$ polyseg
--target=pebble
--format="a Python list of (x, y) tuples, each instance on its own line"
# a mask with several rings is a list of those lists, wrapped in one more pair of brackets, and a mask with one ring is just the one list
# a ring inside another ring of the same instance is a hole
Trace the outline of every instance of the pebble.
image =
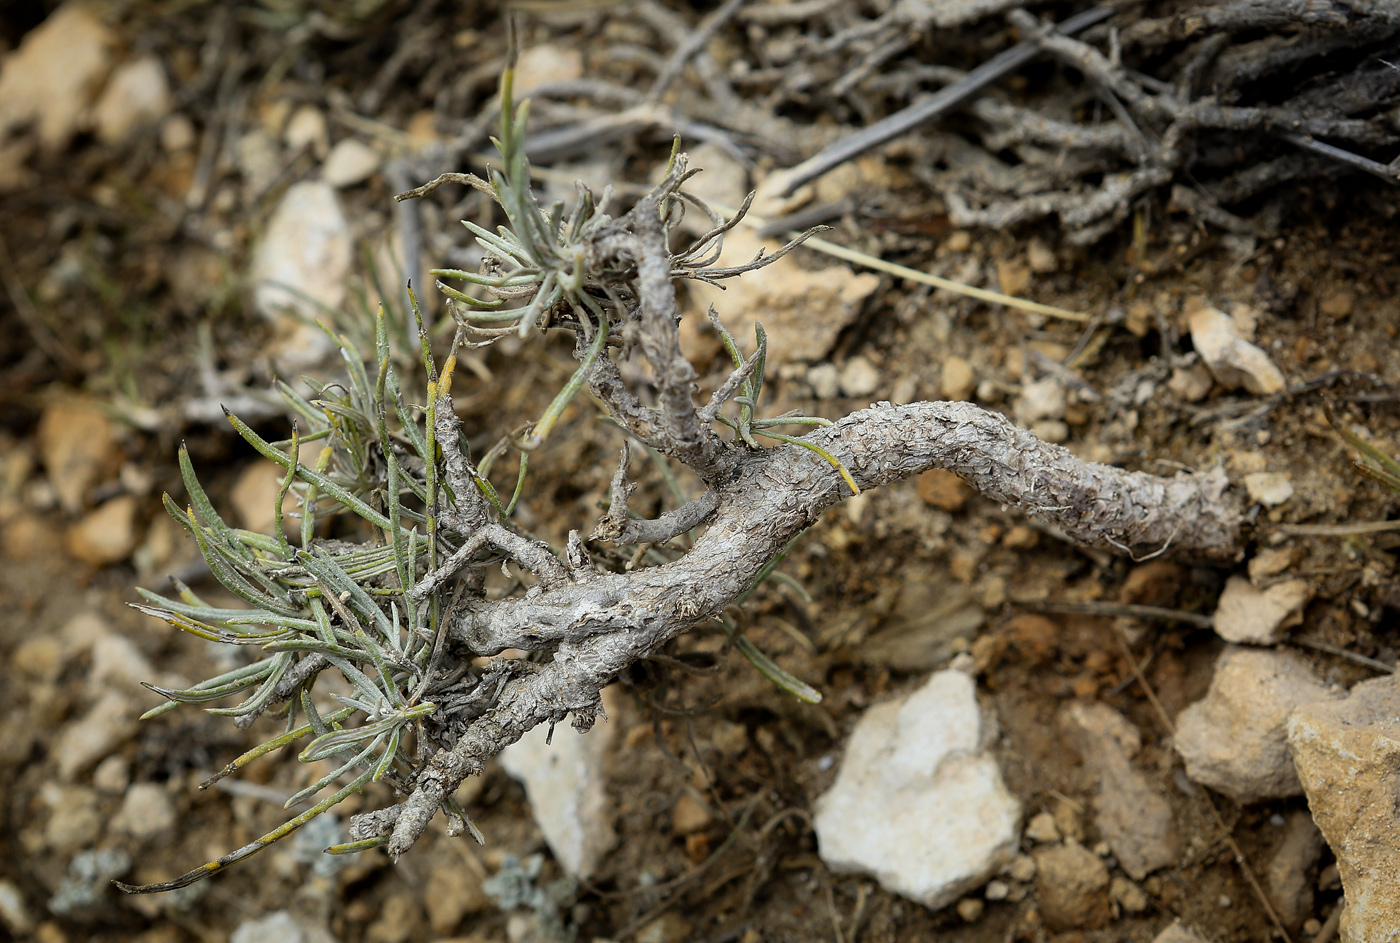
[(1322, 836), (1309, 814), (1302, 810), (1294, 810), (1285, 822), (1283, 838), (1266, 864), (1264, 871), (1265, 886), (1270, 900), (1286, 927), (1295, 928), (1314, 913), (1314, 889), (1310, 873), (1317, 863), (1323, 848)]
[(858, 355), (849, 359), (841, 370), (839, 382), (843, 395), (853, 398), (866, 397), (876, 392), (881, 383), (881, 372), (872, 362), (863, 356)]
[(185, 115), (177, 113), (171, 115), (162, 123), (160, 131), (160, 140), (162, 149), (168, 154), (173, 154), (188, 150), (194, 147), (198, 139), (198, 135), (192, 121)]
[(540, 85), (575, 81), (583, 75), (583, 55), (577, 48), (545, 43), (531, 46), (520, 53), (515, 67), (514, 92), (518, 99), (523, 98)]
[(22, 892), (13, 882), (7, 879), (0, 879), (0, 921), (14, 937), (26, 936), (33, 931), (34, 925), (26, 907)]
[(1053, 931), (1100, 928), (1113, 918), (1109, 895), (1110, 875), (1104, 863), (1089, 850), (1077, 843), (1038, 848), (1034, 853), (1037, 868), (1036, 897), (1041, 915), (1047, 928)]
[(1173, 369), (1167, 385), (1170, 392), (1185, 402), (1195, 403), (1205, 399), (1215, 382), (1208, 369), (1203, 364), (1194, 364), (1187, 367)]
[(1213, 617), (1215, 632), (1228, 642), (1267, 645), (1274, 644), (1281, 640), (1286, 630), (1302, 621), (1302, 609), (1312, 597), (1312, 586), (1307, 580), (1289, 579), (1260, 589), (1243, 576), (1235, 575), (1227, 580)]
[[(313, 319), (322, 315), (321, 306), (337, 310), (344, 299), (352, 258), (351, 232), (332, 187), (323, 181), (302, 181), (289, 188), (275, 210), (255, 254), (251, 274), (257, 308), (280, 328), (274, 343), (274, 360), (283, 373), (299, 374), (324, 361), (333, 347), (323, 332), (284, 312), (289, 308)], [(294, 287), (299, 294), (291, 294), (283, 285)]]
[(93, 119), (98, 140), (110, 144), (125, 142), (137, 130), (156, 123), (165, 117), (171, 109), (173, 102), (168, 80), (159, 59), (147, 54), (116, 68), (93, 108)]
[(725, 720), (716, 721), (710, 740), (715, 749), (725, 756), (732, 758), (737, 758), (745, 752), (748, 746), (748, 730), (743, 724)]
[(1052, 812), (1041, 812), (1032, 817), (1025, 827), (1024, 834), (1027, 839), (1040, 843), (1057, 843), (1062, 838)]
[(974, 923), (982, 917), (985, 909), (985, 904), (983, 900), (976, 898), (964, 898), (958, 902), (955, 909), (959, 916), (967, 923)]
[(119, 495), (90, 512), (69, 530), (65, 548), (76, 559), (91, 566), (103, 566), (119, 562), (127, 558), (135, 548), (137, 541), (135, 526), (137, 502), (132, 495)]
[(1258, 584), (1287, 570), (1295, 561), (1295, 550), (1290, 547), (1260, 548), (1248, 562), (1247, 569), (1250, 581)]
[(1324, 314), (1332, 318), (1340, 320), (1350, 317), (1355, 309), (1357, 297), (1355, 293), (1349, 290), (1340, 290), (1332, 293), (1323, 298), (1319, 303), (1319, 310)]
[(288, 911), (281, 910), (241, 923), (233, 932), (229, 938), (229, 943), (306, 943), (305, 935), (301, 927)]
[(1229, 389), (1243, 388), (1254, 394), (1269, 395), (1282, 391), (1287, 386), (1283, 375), (1264, 351), (1241, 337), (1237, 323), (1228, 315), (1218, 309), (1202, 307), (1189, 316), (1189, 327), (1194, 347), (1218, 382)]
[(1148, 897), (1144, 890), (1132, 881), (1120, 876), (1113, 876), (1110, 885), (1110, 896), (1123, 910), (1129, 913), (1139, 913), (1147, 909), (1149, 902)]
[(965, 359), (955, 354), (944, 359), (941, 369), (940, 382), (942, 395), (945, 400), (956, 401), (969, 401), (976, 387), (976, 376), (970, 363)]
[(1138, 729), (1125, 717), (1102, 703), (1084, 704), (1075, 703), (1068, 706), (1062, 714), (1062, 722), (1089, 769), (1097, 775), (1098, 785), (1093, 801), (1096, 829), (1125, 872), (1137, 881), (1158, 868), (1178, 863), (1181, 853), (1181, 844), (1170, 804), (1131, 761), (1140, 751), (1141, 736)]
[(1064, 384), (1054, 377), (1047, 377), (1023, 385), (1014, 409), (1014, 416), (1017, 423), (1028, 428), (1040, 420), (1059, 420), (1064, 417), (1067, 406), (1067, 394)]
[(683, 836), (702, 831), (709, 826), (712, 819), (710, 811), (689, 792), (684, 792), (678, 800), (672, 810), (672, 830), (674, 834)]
[(1400, 882), (1396, 882), (1396, 862), (1400, 860), (1400, 831), (1396, 827), (1395, 810), (1400, 807), (1400, 710), (1400, 685), (1395, 677), (1383, 677), (1357, 684), (1345, 699), (1303, 705), (1288, 720), (1288, 742), (1315, 822), (1334, 853), (1347, 904), (1339, 923), (1342, 943), (1357, 943), (1393, 939), (1400, 922)]
[[(826, 357), (843, 329), (858, 319), (867, 298), (878, 289), (879, 278), (871, 272), (856, 272), (842, 263), (815, 269), (800, 268), (791, 256), (737, 278), (724, 281), (725, 289), (696, 283), (690, 286), (691, 307), (682, 322), (683, 334), (690, 329), (685, 324), (704, 325), (706, 308), (712, 303), (728, 328), (747, 352), (752, 350), (755, 320), (761, 321), (768, 335), (767, 370), (773, 373), (788, 363), (814, 363)], [(743, 226), (727, 234), (719, 265), (747, 264), (760, 250), (775, 251), (782, 243), (763, 239)]]
[(117, 471), (121, 456), (113, 423), (96, 405), (80, 400), (63, 400), (51, 404), (44, 409), (37, 431), (39, 451), (49, 480), (58, 496), (60, 505), (70, 514), (82, 510), (88, 490)]
[[(239, 475), (230, 493), (230, 500), (241, 528), (261, 534), (271, 534), (274, 523), (276, 501), (282, 485), (285, 472), (277, 466), (269, 462), (258, 460), (249, 464)], [(292, 521), (284, 521), (284, 527), (291, 525)]]
[(353, 186), (366, 180), (380, 169), (383, 156), (372, 147), (355, 138), (346, 138), (337, 143), (329, 152), (322, 167), (321, 176), (326, 183), (338, 189)]
[(113, 752), (135, 731), (136, 726), (128, 696), (109, 691), (101, 696), (85, 715), (61, 728), (52, 745), (51, 754), (56, 760), (59, 779), (70, 783), (76, 776)]
[(955, 512), (961, 509), (972, 494), (972, 488), (956, 474), (942, 469), (933, 469), (916, 476), (915, 483), (917, 494), (926, 503), (943, 511)]
[(329, 147), (329, 135), (327, 118), (323, 111), (315, 106), (307, 104), (299, 107), (288, 120), (282, 132), (282, 139), (288, 149), (294, 153), (308, 148), (318, 159), (327, 159)]
[(366, 928), (364, 937), (365, 943), (405, 943), (416, 936), (415, 931), (421, 924), (420, 908), (417, 899), (417, 895), (406, 890), (389, 897), (381, 906), (377, 916)]
[(120, 807), (110, 823), (110, 828), (118, 833), (128, 835), (139, 841), (152, 841), (168, 834), (176, 825), (176, 809), (167, 790), (159, 784), (150, 782), (140, 782), (129, 786)]
[(94, 770), (91, 784), (100, 792), (112, 795), (117, 795), (125, 793), (130, 783), (130, 763), (125, 757), (118, 754), (108, 757), (99, 763)]
[(99, 813), (99, 796), (95, 790), (86, 786), (47, 782), (40, 788), (40, 799), (47, 808), (48, 816), (43, 832), (45, 845), (55, 855), (67, 855), (94, 844), (101, 834), (103, 820)]
[(88, 675), (89, 690), (95, 692), (107, 689), (130, 696), (142, 681), (153, 681), (157, 672), (151, 663), (130, 638), (110, 631), (93, 642), (91, 648), (91, 663)]
[(1302, 787), (1289, 754), (1287, 726), (1290, 713), (1299, 706), (1321, 701), (1336, 701), (1344, 695), (1318, 678), (1304, 659), (1292, 652), (1229, 645), (1220, 653), (1206, 698), (1186, 708), (1178, 717), (1175, 747), (1184, 759), (1188, 778), (1221, 792), (1242, 804), (1301, 794)]
[(1021, 854), (1016, 856), (1007, 868), (1007, 873), (1013, 880), (1024, 883), (1034, 879), (1036, 872), (1036, 862), (1030, 855)]
[(71, 2), (64, 4), (25, 36), (17, 49), (0, 64), (0, 140), (21, 126), (37, 122), (37, 137), (45, 151), (61, 151), (76, 133), (101, 82), (110, 68), (115, 38), (100, 19), (96, 7)]
[(1153, 943), (1205, 943), (1202, 937), (1186, 927), (1177, 919), (1154, 938)]
[(1053, 273), (1058, 268), (1058, 261), (1052, 249), (1044, 241), (1037, 237), (1033, 237), (1027, 244), (1027, 261), (1032, 272), (1039, 274)]
[(950, 669), (935, 673), (921, 688), (905, 698), (869, 707), (852, 732), (835, 784), (814, 804), (814, 824), (822, 860), (835, 871), (872, 873), (886, 889), (937, 909), (948, 905), (981, 884), (1014, 855), (1018, 842), (1019, 804), (1007, 790), (995, 759), (986, 750), (996, 731), (978, 703), (973, 679), (962, 671)]
[(642, 928), (635, 937), (636, 943), (685, 943), (693, 939), (691, 924), (677, 913), (668, 912)]
[(828, 400), (837, 398), (840, 394), (840, 371), (835, 365), (828, 362), (824, 362), (815, 365), (808, 369), (806, 376), (807, 383), (811, 387), (814, 397), (821, 400)]
[(1030, 283), (1032, 271), (1030, 266), (1024, 261), (1018, 258), (996, 260), (995, 264), (998, 282), (1002, 293), (1013, 296), (1022, 295)]
[(1294, 489), (1289, 476), (1281, 472), (1256, 472), (1245, 475), (1244, 482), (1247, 493), (1252, 500), (1267, 507), (1282, 505), (1294, 495)]
[(546, 744), (549, 724), (540, 724), (499, 754), (505, 771), (524, 785), (535, 820), (560, 866), (573, 877), (588, 880), (596, 871), (616, 840), (603, 766), (615, 733), (613, 726), (601, 719), (589, 732), (580, 735), (566, 723), (556, 725), (551, 744)]
[(994, 879), (988, 882), (984, 890), (984, 897), (990, 901), (998, 901), (1007, 899), (1010, 894), (1010, 885), (1003, 881)]

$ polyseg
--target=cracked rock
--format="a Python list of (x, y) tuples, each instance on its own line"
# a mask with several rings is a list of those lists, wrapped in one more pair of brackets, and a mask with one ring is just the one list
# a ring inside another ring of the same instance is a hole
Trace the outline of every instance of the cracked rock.
[(1400, 923), (1400, 884), (1396, 880), (1396, 862), (1400, 860), (1400, 833), (1395, 822), (1400, 803), (1400, 679), (1389, 676), (1358, 684), (1345, 699), (1305, 704), (1294, 711), (1287, 723), (1288, 743), (1315, 822), (1335, 854), (1347, 904), (1339, 925), (1342, 943), (1370, 943), (1395, 939)]
[(1220, 654), (1206, 698), (1183, 710), (1177, 721), (1176, 748), (1183, 758), (1189, 779), (1224, 793), (1241, 804), (1301, 794), (1303, 789), (1289, 754), (1287, 726), (1290, 713), (1301, 705), (1341, 698), (1342, 693), (1326, 684), (1313, 673), (1306, 661), (1292, 652), (1229, 646)]
[(950, 669), (935, 673), (924, 686), (906, 698), (870, 707), (852, 732), (836, 782), (816, 803), (814, 821), (821, 857), (834, 871), (872, 873), (885, 888), (936, 909), (949, 905), (985, 881), (1017, 852), (1020, 805), (1005, 788), (997, 761), (985, 750), (996, 734), (977, 701), (974, 680), (962, 671)]

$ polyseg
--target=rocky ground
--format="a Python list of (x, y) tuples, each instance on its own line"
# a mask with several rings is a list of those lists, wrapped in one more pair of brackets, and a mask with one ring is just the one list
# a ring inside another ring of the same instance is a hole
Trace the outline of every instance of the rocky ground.
[[(267, 529), (279, 481), (223, 424), (219, 403), (284, 436), (271, 378), (334, 374), (330, 345), (306, 315), (328, 316), (354, 337), (380, 298), (400, 311), (402, 274), (472, 261), (457, 219), (490, 212), (461, 187), (406, 217), (389, 196), (423, 180), (398, 178), (488, 110), (503, 51), (499, 12), (365, 5), (364, 16), (278, 7), (69, 5), (0, 24), (0, 535), (0, 717), (0, 933), (21, 941), (284, 941), (528, 940), (1136, 941), (1379, 940), (1400, 927), (1394, 872), (1400, 715), (1396, 495), (1358, 471), (1323, 411), (1386, 454), (1400, 455), (1400, 320), (1394, 311), (1396, 189), (1368, 177), (1297, 184), (1270, 232), (1222, 232), (1153, 197), (1099, 244), (1072, 247), (1052, 226), (1005, 231), (956, 228), (922, 172), (917, 134), (820, 179), (814, 201), (850, 204), (826, 239), (908, 267), (1091, 316), (1088, 322), (991, 304), (805, 249), (720, 291), (689, 292), (687, 326), (712, 303), (740, 337), (756, 317), (769, 331), (772, 406), (836, 418), (877, 399), (976, 401), (1086, 458), (1162, 474), (1221, 466), (1249, 504), (1249, 541), (1232, 560), (1128, 557), (1073, 548), (940, 471), (856, 498), (826, 513), (742, 614), (749, 639), (824, 696), (806, 705), (773, 688), (712, 629), (696, 630), (674, 653), (717, 655), (716, 672), (632, 678), (609, 689), (607, 722), (585, 736), (537, 731), (459, 792), (487, 844), (435, 832), (395, 865), (380, 854), (327, 858), (349, 814), (391, 799), (374, 788), (230, 873), (164, 896), (124, 897), (109, 881), (162, 881), (250, 841), (287, 817), (282, 800), (325, 773), (279, 753), (201, 793), (198, 784), (273, 728), (246, 730), (192, 708), (138, 722), (160, 699), (139, 685), (193, 681), (237, 662), (128, 608), (137, 585), (162, 589), (171, 573), (222, 599), (160, 495), (184, 496), (174, 453), (183, 440), (216, 502), (248, 529)], [(632, 16), (602, 8), (531, 14), (519, 82), (526, 90), (597, 77), (639, 85), (700, 15), (641, 2)], [(535, 459), (517, 520), (553, 543), (597, 520), (616, 456), (616, 434), (578, 404)], [(457, 403), (478, 455), (506, 430), (537, 417), (571, 367), (565, 342), (533, 341), (468, 354)], [(726, 205), (862, 117), (782, 113), (790, 155), (685, 138), (702, 195)], [(631, 126), (551, 162), (541, 185), (565, 199), (574, 180), (646, 184), (665, 157), (669, 132)], [(717, 62), (763, 107), (748, 53), (771, 55), (788, 34), (757, 16), (718, 31), (669, 101), (680, 115)], [(713, 335), (685, 327), (687, 349), (712, 386), (725, 372)], [(637, 499), (658, 509), (671, 499), (659, 475)], [(765, 241), (740, 229), (728, 248), (747, 258)], [(562, 128), (573, 114), (566, 99), (540, 110)]]

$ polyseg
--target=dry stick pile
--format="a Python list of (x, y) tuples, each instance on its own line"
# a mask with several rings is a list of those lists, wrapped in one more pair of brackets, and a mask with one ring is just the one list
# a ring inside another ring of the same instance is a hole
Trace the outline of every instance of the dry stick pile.
[[(596, 77), (536, 88), (542, 119), (556, 126), (532, 139), (529, 153), (538, 164), (564, 159), (649, 129), (715, 142), (746, 162), (761, 154), (792, 167), (776, 180), (784, 192), (917, 127), (911, 170), (943, 197), (954, 225), (999, 227), (1054, 216), (1075, 244), (1093, 243), (1120, 225), (1143, 194), (1170, 185), (1174, 207), (1225, 230), (1268, 233), (1281, 213), (1280, 184), (1359, 171), (1400, 182), (1395, 157), (1400, 140), (1400, 10), (1379, 0), (1247, 0), (1174, 12), (1175, 3), (1107, 4), (1049, 23), (1006, 0), (946, 0), (942, 2), (745, 4), (729, 0), (693, 28), (657, 2), (637, 3), (635, 20), (651, 30), (668, 56), (616, 44), (599, 48), (590, 74), (628, 76), (627, 83)], [(418, 173), (445, 171), (483, 141), (492, 116), (485, 113), (459, 137), (455, 153), (431, 159)], [(725, 68), (714, 60), (704, 40), (721, 35), (738, 55)], [(823, 114), (864, 130), (834, 141)], [(1034, 69), (1014, 96), (996, 86), (1000, 79)]]

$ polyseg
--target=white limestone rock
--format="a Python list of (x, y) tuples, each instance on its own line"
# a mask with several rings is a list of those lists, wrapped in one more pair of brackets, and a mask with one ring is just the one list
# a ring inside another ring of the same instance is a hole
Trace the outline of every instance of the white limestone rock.
[(1400, 855), (1400, 829), (1395, 818), (1400, 799), (1400, 680), (1392, 675), (1357, 684), (1345, 699), (1307, 704), (1294, 711), (1287, 723), (1288, 743), (1315, 822), (1335, 854), (1347, 904), (1339, 924), (1342, 943), (1378, 943), (1400, 941), (1400, 884), (1395, 877)]
[(1185, 709), (1178, 718), (1175, 745), (1184, 760), (1189, 779), (1217, 790), (1244, 804), (1301, 794), (1303, 789), (1289, 754), (1286, 729), (1290, 713), (1298, 706), (1341, 698), (1342, 693), (1319, 680), (1305, 660), (1292, 652), (1229, 646), (1220, 654), (1206, 698)]
[(997, 733), (976, 699), (974, 679), (962, 671), (952, 669), (936, 672), (922, 688), (903, 699), (869, 708), (852, 732), (835, 785), (816, 802), (814, 822), (821, 857), (834, 871), (871, 873), (888, 889), (936, 909), (948, 905), (983, 882), (1014, 856), (1018, 845), (1019, 803), (1008, 793), (995, 759), (985, 750)]
[(1286, 629), (1301, 622), (1303, 608), (1312, 597), (1312, 584), (1300, 579), (1285, 580), (1260, 589), (1244, 577), (1236, 575), (1229, 578), (1218, 602), (1213, 623), (1216, 633), (1229, 642), (1268, 645), (1278, 643)]
[(524, 785), (536, 821), (557, 861), (571, 876), (586, 880), (593, 875), (616, 840), (606, 789), (604, 762), (615, 733), (606, 721), (600, 720), (589, 732), (580, 735), (566, 723), (556, 725), (551, 743), (546, 744), (549, 724), (541, 724), (501, 752), (500, 761), (506, 772)]
[(1266, 352), (1244, 338), (1236, 321), (1218, 309), (1203, 307), (1192, 313), (1189, 319), (1189, 327), (1194, 347), (1218, 382), (1228, 389), (1244, 388), (1253, 394), (1271, 395), (1282, 391), (1286, 385), (1285, 379)]
[(346, 138), (335, 145), (330, 151), (322, 167), (322, 180), (338, 189), (353, 186), (366, 180), (380, 169), (383, 157), (377, 150), (355, 138)]
[(303, 181), (290, 187), (277, 206), (255, 255), (251, 275), (256, 304), (260, 312), (279, 327), (274, 346), (274, 358), (280, 371), (293, 375), (309, 370), (325, 360), (333, 348), (329, 340), (311, 321), (323, 315), (322, 307), (336, 310), (343, 302), (352, 261), (351, 232), (331, 185), (318, 181)]
[(145, 126), (153, 125), (168, 114), (174, 102), (164, 68), (156, 57), (148, 55), (123, 64), (115, 70), (93, 109), (93, 121), (98, 139), (106, 143), (119, 143), (125, 141), (136, 131)]

